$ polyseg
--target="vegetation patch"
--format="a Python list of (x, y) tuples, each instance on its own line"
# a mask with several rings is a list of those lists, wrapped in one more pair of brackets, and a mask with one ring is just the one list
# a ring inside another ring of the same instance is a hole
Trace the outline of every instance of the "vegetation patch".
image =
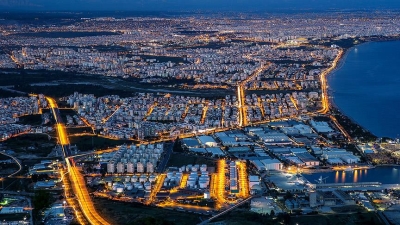
[(129, 145), (135, 142), (128, 140), (119, 140), (109, 139), (104, 137), (92, 135), (84, 135), (82, 136), (70, 136), (70, 141), (71, 145), (76, 145), (80, 151), (100, 150), (105, 149), (110, 147), (114, 147), (120, 145), (127, 144)]
[(197, 224), (201, 222), (198, 214), (194, 214), (172, 210), (163, 209), (144, 205), (136, 203), (125, 203), (112, 201), (98, 198), (94, 198), (93, 200), (96, 208), (100, 214), (108, 221), (112, 224), (130, 225), (137, 224), (149, 224), (154, 225), (161, 224), (170, 225), (168, 224), (181, 225), (190, 225)]
[(52, 151), (56, 144), (56, 139), (51, 137), (46, 134), (25, 134), (19, 136), (8, 139), (3, 142), (6, 147), (11, 150), (17, 153), (22, 154), (30, 154), (42, 157), (45, 157)]

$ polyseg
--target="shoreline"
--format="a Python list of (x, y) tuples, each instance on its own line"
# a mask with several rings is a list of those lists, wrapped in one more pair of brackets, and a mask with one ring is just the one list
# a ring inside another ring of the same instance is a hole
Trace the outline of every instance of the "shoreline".
[(387, 39), (375, 39), (375, 37), (366, 38), (366, 40), (362, 40), (365, 42), (360, 43), (348, 48), (340, 48), (344, 51), (342, 55), (339, 59), (337, 65), (330, 72), (325, 75), (326, 84), (328, 85), (327, 92), (327, 96), (329, 104), (329, 111), (327, 112), (334, 112), (337, 114), (350, 120), (351, 123), (358, 126), (367, 132), (371, 134), (377, 138), (382, 138), (384, 137), (380, 137), (372, 132), (371, 131), (360, 124), (354, 119), (342, 112), (342, 109), (335, 103), (333, 93), (334, 93), (334, 89), (332, 89), (329, 85), (330, 82), (333, 74), (343, 67), (345, 63), (349, 53), (354, 49), (358, 47), (363, 45), (368, 44), (375, 42), (383, 42), (400, 41), (400, 36), (393, 36), (389, 37), (384, 37)]

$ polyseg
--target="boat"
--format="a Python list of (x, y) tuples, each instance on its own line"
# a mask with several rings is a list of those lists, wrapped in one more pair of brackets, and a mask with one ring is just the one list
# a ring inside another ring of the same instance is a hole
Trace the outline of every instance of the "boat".
[(326, 180), (328, 177), (323, 178), (321, 175), (320, 178), (317, 180), (315, 180), (317, 184), (321, 184), (326, 183)]
[(350, 166), (346, 167), (344, 170), (345, 172), (349, 172), (355, 170)]

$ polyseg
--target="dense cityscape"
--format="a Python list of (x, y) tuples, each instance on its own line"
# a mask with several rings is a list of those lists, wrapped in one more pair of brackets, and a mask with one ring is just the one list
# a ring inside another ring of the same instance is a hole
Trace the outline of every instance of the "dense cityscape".
[(11, 12), (0, 16), (0, 224), (268, 224), (400, 224), (399, 212), (400, 182), (397, 172), (400, 155), (399, 137), (378, 137), (341, 112), (334, 103), (328, 77), (342, 66), (348, 52), (363, 43), (400, 40), (400, 13), (396, 11), (317, 12), (266, 14), (238, 13), (185, 13), (167, 16), (109, 15), (98, 13), (37, 13), (23, 16)]

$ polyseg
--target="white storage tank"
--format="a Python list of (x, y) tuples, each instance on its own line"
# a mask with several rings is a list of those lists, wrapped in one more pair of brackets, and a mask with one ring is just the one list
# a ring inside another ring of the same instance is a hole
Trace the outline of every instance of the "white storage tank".
[(137, 182), (138, 178), (136, 175), (133, 175), (131, 178), (131, 182)]
[(206, 181), (199, 181), (199, 188), (206, 189), (204, 188), (208, 188), (206, 187), (208, 186)]
[(155, 182), (156, 178), (156, 175), (153, 174), (149, 176), (149, 181), (151, 182)]
[(169, 187), (170, 178), (169, 180), (169, 178), (165, 178), (163, 186), (165, 187)]
[(133, 185), (129, 183), (129, 184), (126, 185), (126, 189), (129, 191), (131, 191), (133, 189)]
[(125, 182), (130, 182), (130, 176), (126, 176), (125, 178)]
[(135, 182), (134, 185), (135, 188), (138, 188), (142, 186), (142, 183), (138, 182)]
[(195, 164), (197, 165), (195, 165), (192, 167), (192, 171), (198, 171), (199, 169), (199, 165)]
[(152, 190), (151, 189), (151, 183), (150, 182), (146, 182), (144, 185), (146, 191)]
[(145, 176), (144, 174), (139, 177), (139, 182), (146, 182), (147, 180), (146, 174)]
[(187, 183), (187, 187), (192, 188), (193, 188), (196, 182), (195, 180), (188, 180)]
[(124, 187), (118, 186), (116, 189), (117, 194), (118, 193), (122, 193), (124, 189)]

